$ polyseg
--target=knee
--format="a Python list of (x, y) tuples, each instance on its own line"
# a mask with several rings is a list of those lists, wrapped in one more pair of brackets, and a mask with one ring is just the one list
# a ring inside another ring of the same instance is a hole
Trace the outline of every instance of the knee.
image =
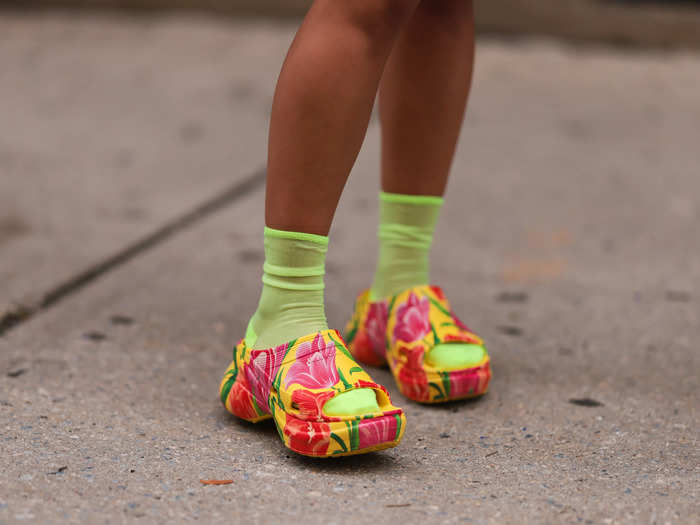
[(473, 31), (474, 16), (472, 0), (422, 0), (417, 10), (421, 25), (427, 32), (434, 31), (438, 31), (448, 35), (461, 34), (465, 31)]
[(341, 0), (347, 19), (356, 29), (362, 31), (370, 39), (380, 41), (386, 38), (393, 38), (409, 19), (421, 0)]

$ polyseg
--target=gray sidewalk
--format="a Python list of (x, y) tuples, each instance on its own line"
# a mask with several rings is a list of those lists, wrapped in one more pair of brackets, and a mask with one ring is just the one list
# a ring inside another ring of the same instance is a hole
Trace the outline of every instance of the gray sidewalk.
[[(0, 19), (0, 57), (4, 67), (0, 100), (0, 308), (38, 307), (46, 293), (239, 183), (254, 181), (233, 194), (227, 206), (150, 245), (0, 336), (0, 522), (108, 522), (359, 523), (431, 522), (440, 523), (695, 523), (700, 516), (698, 439), (700, 300), (699, 194), (700, 56), (561, 47), (547, 42), (481, 42), (474, 91), (440, 225), (433, 266), (434, 281), (447, 290), (457, 312), (485, 338), (493, 359), (492, 391), (479, 401), (428, 408), (402, 399), (386, 370), (370, 370), (408, 414), (407, 433), (399, 448), (335, 461), (312, 461), (285, 450), (271, 424), (249, 425), (230, 418), (217, 399), (217, 386), (259, 293), (263, 184), (267, 115), (275, 78), (294, 29), (293, 25), (224, 21), (183, 15), (152, 18), (60, 15), (4, 15)], [(375, 255), (378, 129), (374, 121), (337, 215), (331, 236), (327, 283), (329, 321), (342, 328), (356, 293), (370, 281)], [(199, 479), (233, 479), (231, 485), (202, 487)]]

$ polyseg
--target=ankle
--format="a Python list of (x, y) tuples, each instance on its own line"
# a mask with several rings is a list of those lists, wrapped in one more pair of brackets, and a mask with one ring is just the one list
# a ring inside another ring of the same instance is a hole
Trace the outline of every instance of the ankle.
[(407, 195), (382, 192), (380, 196), (380, 220), (378, 229), (379, 245), (379, 256), (370, 295), (371, 300), (386, 298), (414, 286), (429, 284), (429, 255), (438, 215), (442, 202), (442, 197), (423, 195)]
[(246, 331), (246, 344), (255, 349), (264, 349), (274, 347), (306, 334), (322, 330), (327, 328), (324, 305), (324, 288), (325, 258), (328, 241), (328, 237), (307, 233), (276, 230), (266, 227), (264, 234), (266, 259), (263, 268), (263, 287), (257, 309), (251, 318)]

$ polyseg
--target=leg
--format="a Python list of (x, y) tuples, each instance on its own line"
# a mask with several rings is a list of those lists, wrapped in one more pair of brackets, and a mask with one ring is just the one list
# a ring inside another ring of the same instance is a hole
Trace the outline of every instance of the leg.
[[(266, 224), (271, 229), (323, 236), (327, 235), (342, 190), (363, 141), (382, 72), (396, 38), (409, 19), (419, 0), (315, 0), (290, 49), (281, 72), (273, 103), (270, 126), (266, 204)], [(267, 348), (325, 327), (326, 321), (323, 305), (323, 275), (302, 276), (297, 269), (285, 271), (294, 282), (285, 283), (286, 275), (263, 275), (264, 286), (259, 306), (249, 325), (249, 334), (255, 333), (256, 348)], [(267, 268), (294, 265), (308, 268), (321, 266), (325, 260), (325, 246), (299, 245), (310, 238), (305, 239), (265, 239)]]
[[(380, 87), (380, 112), (382, 128), (382, 187), (379, 230), (380, 248), (377, 269), (368, 299), (373, 305), (391, 297), (386, 315), (394, 337), (406, 342), (434, 335), (434, 342), (407, 368), (400, 370), (405, 374), (402, 391), (417, 400), (445, 400), (484, 392), (488, 382), (488, 358), (481, 342), (456, 319), (445, 302), (441, 309), (435, 305), (445, 300), (441, 293), (429, 287), (429, 254), (436, 222), (464, 115), (471, 82), (474, 54), (474, 31), (472, 0), (422, 0), (397, 42), (388, 61)], [(421, 377), (420, 366), (431, 365), (422, 372), (436, 370), (454, 375), (452, 387), (441, 397), (415, 378)], [(373, 339), (360, 337), (360, 353), (368, 349), (364, 342)], [(393, 367), (404, 358), (397, 350)], [(478, 369), (473, 375), (465, 371)]]
[(398, 41), (387, 64), (380, 88), (380, 107), (382, 131), (382, 190), (392, 193), (441, 196), (444, 192), (450, 167), (462, 123), (471, 84), (474, 56), (474, 30), (473, 5), (471, 0), (422, 0)]
[(391, 49), (401, 29), (409, 19), (419, 0), (315, 0), (291, 47), (280, 75), (272, 109), (270, 128), (266, 204), (266, 222), (271, 228), (327, 235), (341, 192), (361, 146), (366, 131), (380, 78)]
[(473, 8), (471, 0), (422, 0), (398, 40), (387, 63), (380, 89), (380, 109), (382, 129), (382, 182), (379, 262), (372, 289), (374, 299), (392, 295), (412, 286), (429, 284), (429, 251), (435, 225), (461, 126), (471, 83), (474, 55), (474, 31)]
[[(286, 348), (285, 354), (298, 357), (287, 376), (298, 382), (280, 384), (279, 389), (290, 394), (290, 384), (325, 390), (324, 416), (378, 414), (380, 399), (372, 388), (352, 388), (343, 378), (344, 392), (334, 396), (334, 375), (345, 366), (347, 378), (354, 363), (337, 350), (343, 350), (328, 329), (324, 310), (323, 281), (327, 236), (338, 201), (365, 134), (381, 75), (392, 46), (420, 0), (315, 0), (290, 49), (281, 72), (273, 103), (270, 126), (266, 200), (265, 263), (263, 270), (263, 288), (258, 306), (248, 325), (242, 349), (234, 358), (235, 365), (222, 384), (222, 397), (231, 411), (252, 421), (265, 416), (272, 389), (269, 383), (258, 389), (256, 400), (261, 403), (253, 414), (246, 401), (239, 407), (243, 395), (261, 384), (260, 373), (271, 382), (275, 379), (276, 353), (279, 348)], [(307, 392), (283, 410), (318, 410), (315, 394)], [(320, 437), (317, 431), (306, 436), (309, 424), (305, 419), (295, 431), (292, 424), (283, 428), (301, 439)], [(246, 380), (253, 384), (243, 388), (236, 371), (241, 367), (249, 371), (256, 365), (263, 371)], [(401, 435), (397, 434), (379, 444), (397, 443)], [(371, 379), (355, 370), (353, 378)], [(289, 412), (289, 421), (300, 422)], [(231, 392), (241, 393), (231, 398)]]

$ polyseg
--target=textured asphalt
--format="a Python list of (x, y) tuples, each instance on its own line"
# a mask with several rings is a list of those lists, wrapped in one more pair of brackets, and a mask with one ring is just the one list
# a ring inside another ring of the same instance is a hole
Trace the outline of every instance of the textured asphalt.
[[(389, 451), (331, 461), (310, 460), (284, 450), (272, 424), (250, 425), (230, 418), (217, 399), (218, 382), (257, 299), (260, 286), (263, 180), (267, 118), (274, 81), (295, 26), (175, 15), (154, 17), (3, 12), (0, 18), (0, 116), (0, 305), (5, 313), (36, 308), (35, 313), (0, 336), (0, 523), (158, 523), (162, 522), (305, 523), (695, 523), (699, 522), (700, 242), (696, 231), (700, 216), (700, 94), (700, 56), (690, 53), (633, 52), (604, 48), (577, 48), (544, 41), (480, 41), (474, 90), (436, 239), (432, 273), (464, 320), (485, 339), (493, 360), (492, 390), (481, 400), (426, 407), (401, 399), (387, 370), (370, 370), (408, 414), (407, 432), (401, 445)], [(378, 125), (374, 120), (331, 230), (327, 283), (328, 317), (340, 329), (351, 311), (354, 295), (369, 283), (376, 259)], [(126, 257), (130, 246), (239, 184), (252, 181), (232, 192), (220, 208), (213, 207)], [(67, 289), (58, 302), (42, 309), (41, 297), (91, 268), (95, 279)], [(231, 485), (203, 486), (199, 479), (231, 479)]]

